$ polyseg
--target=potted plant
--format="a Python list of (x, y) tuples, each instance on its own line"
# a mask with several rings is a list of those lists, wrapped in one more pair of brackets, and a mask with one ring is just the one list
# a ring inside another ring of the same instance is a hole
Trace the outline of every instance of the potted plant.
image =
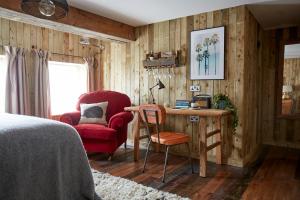
[(235, 106), (232, 103), (228, 96), (227, 96), (223, 94), (217, 94), (213, 96), (213, 108), (218, 109), (227, 110), (232, 112), (233, 116), (233, 120), (232, 124), (234, 133), (236, 132), (236, 128), (238, 125), (239, 120), (237, 114), (237, 110)]

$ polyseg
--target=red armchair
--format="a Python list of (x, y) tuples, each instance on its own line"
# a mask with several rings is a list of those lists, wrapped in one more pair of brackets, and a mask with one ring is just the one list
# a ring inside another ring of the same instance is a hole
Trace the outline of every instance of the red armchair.
[[(127, 127), (129, 122), (133, 119), (133, 115), (129, 112), (124, 112), (124, 107), (132, 105), (128, 96), (124, 94), (112, 91), (98, 91), (84, 94), (80, 96), (76, 107), (77, 111), (76, 112), (68, 113), (63, 114), (60, 118), (60, 121), (72, 125), (78, 132), (81, 138), (86, 151), (89, 153), (94, 152), (101, 152), (106, 153), (113, 154), (117, 148), (127, 140)], [(108, 125), (92, 124), (78, 124), (81, 116), (80, 111), (80, 103), (92, 103), (105, 102), (105, 100), (109, 102), (107, 107), (106, 118)]]

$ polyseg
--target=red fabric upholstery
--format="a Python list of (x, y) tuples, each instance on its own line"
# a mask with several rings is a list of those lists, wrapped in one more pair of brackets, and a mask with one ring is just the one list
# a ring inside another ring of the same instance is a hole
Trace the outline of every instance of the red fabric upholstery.
[(127, 125), (131, 120), (132, 122), (133, 116), (131, 113), (127, 112), (121, 112), (117, 114), (116, 114), (110, 118), (108, 127), (118, 130), (117, 129), (123, 128), (121, 127), (127, 126)]
[(79, 123), (80, 117), (81, 115), (79, 111), (75, 111), (77, 112), (66, 113), (64, 114), (60, 117), (60, 121), (66, 123), (70, 125), (75, 125)]
[(77, 124), (79, 125), (75, 125), (74, 127), (78, 132), (82, 138), (90, 139), (94, 139), (111, 140), (116, 140), (117, 138), (117, 134), (116, 136), (117, 131), (113, 129), (107, 127), (103, 125), (93, 124)]
[[(77, 112), (67, 113), (63, 114), (60, 118), (60, 121), (72, 125), (76, 129), (80, 136), (83, 142), (85, 148), (87, 152), (99, 152), (112, 153), (122, 144), (127, 140), (127, 127), (129, 122), (133, 119), (133, 115), (129, 112), (124, 112), (124, 107), (132, 105), (128, 96), (124, 94), (112, 91), (98, 91), (81, 95), (77, 104)], [(108, 126), (101, 125), (97, 124), (78, 124), (80, 119), (80, 103), (94, 103), (103, 102), (108, 101), (107, 113), (106, 118), (108, 122)]]

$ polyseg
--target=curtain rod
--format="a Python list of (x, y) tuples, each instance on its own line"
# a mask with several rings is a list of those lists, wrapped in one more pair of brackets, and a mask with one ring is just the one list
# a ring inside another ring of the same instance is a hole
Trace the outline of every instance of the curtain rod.
[[(82, 56), (70, 55), (58, 53), (49, 53), (55, 55), (68, 56), (73, 57), (82, 58), (83, 60), (84, 56)], [(95, 56), (101, 53), (96, 53), (92, 56)]]
[[(49, 53), (55, 55), (67, 56), (81, 58), (83, 59), (84, 57), (85, 56), (81, 56), (71, 55), (59, 53), (51, 52)], [(33, 46), (32, 47), (31, 49), (25, 49), (28, 50), (39, 50), (39, 49), (38, 49)], [(4, 47), (9, 45), (4, 45), (0, 44), (0, 47)], [(97, 52), (92, 56), (95, 56), (101, 53)], [(43, 49), (40, 49), (40, 51), (41, 50)]]

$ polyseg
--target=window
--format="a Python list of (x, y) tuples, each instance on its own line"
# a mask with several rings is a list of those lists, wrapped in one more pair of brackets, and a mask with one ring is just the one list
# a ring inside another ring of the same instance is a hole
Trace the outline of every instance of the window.
[(7, 68), (7, 64), (6, 57), (4, 55), (0, 55), (0, 113), (6, 112), (5, 111), (5, 94), (6, 80)]
[(75, 111), (75, 107), (79, 96), (87, 91), (88, 86), (87, 81), (88, 73), (86, 64), (80, 64), (60, 62), (49, 61), (49, 79), (50, 85), (51, 107), (51, 115), (58, 115), (62, 114), (66, 112), (70, 112)]

